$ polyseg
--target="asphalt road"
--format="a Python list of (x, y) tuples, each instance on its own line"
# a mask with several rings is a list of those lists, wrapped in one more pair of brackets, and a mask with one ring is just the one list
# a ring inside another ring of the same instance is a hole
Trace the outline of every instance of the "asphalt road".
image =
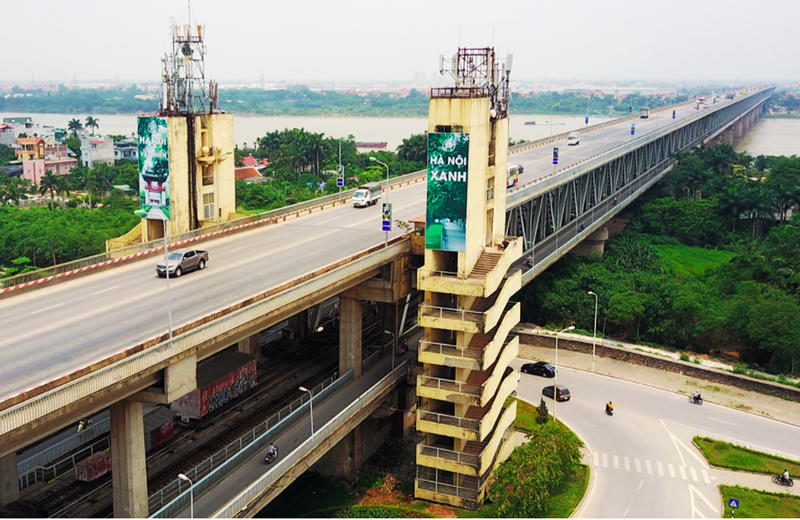
[[(800, 428), (766, 418), (709, 403), (699, 406), (688, 403), (685, 396), (601, 375), (560, 367), (557, 384), (568, 386), (572, 395), (571, 401), (556, 404), (556, 415), (585, 441), (589, 453), (588, 462), (594, 475), (585, 500), (574, 516), (585, 518), (662, 517), (708, 518), (720, 516), (719, 470), (711, 469), (691, 441), (695, 435), (707, 436), (800, 460)], [(518, 391), (519, 397), (538, 405), (543, 387), (553, 383), (552, 379), (523, 374)], [(604, 404), (610, 400), (615, 404), (615, 414), (611, 418), (604, 413)], [(764, 476), (764, 488), (769, 489), (771, 485), (768, 476)], [(545, 398), (548, 407), (553, 413), (553, 400)], [(517, 360), (513, 365), (520, 366), (526, 360)]]
[[(156, 257), (148, 259), (0, 301), (0, 331), (0, 400), (13, 396), (67, 374), (168, 331), (166, 281), (155, 276)], [(311, 271), (383, 242), (384, 234), (380, 229), (380, 208), (379, 204), (369, 208), (337, 207), (294, 220), (202, 243), (198, 248), (210, 251), (210, 260), (205, 271), (188, 273), (179, 279), (170, 279), (171, 304), (174, 326), (178, 327)], [(560, 165), (565, 166), (630, 139), (630, 124), (623, 123), (582, 135), (580, 145), (571, 147), (560, 144)], [(425, 210), (425, 184), (421, 183), (391, 191), (394, 219), (407, 220), (423, 215)], [(552, 173), (552, 147), (544, 146), (514, 155), (509, 161), (525, 166), (519, 182), (525, 183)], [(671, 110), (645, 120), (636, 119), (637, 135), (671, 123)], [(685, 118), (697, 112), (691, 107), (677, 108), (679, 118)], [(400, 235), (397, 228), (389, 237)]]

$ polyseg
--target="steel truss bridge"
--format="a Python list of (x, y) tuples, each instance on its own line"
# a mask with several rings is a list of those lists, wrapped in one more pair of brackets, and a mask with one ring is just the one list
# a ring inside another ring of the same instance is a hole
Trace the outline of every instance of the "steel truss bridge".
[(732, 132), (733, 126), (760, 111), (775, 88), (767, 88), (744, 97), (736, 102), (704, 110), (689, 118), (636, 138), (542, 179), (537, 179), (507, 194), (506, 236), (524, 236), (526, 255), (533, 255), (534, 267), (523, 274), (523, 283), (527, 283), (567, 251), (599, 229), (618, 212), (657, 182), (677, 163), (677, 153), (687, 151), (713, 139), (725, 132)]

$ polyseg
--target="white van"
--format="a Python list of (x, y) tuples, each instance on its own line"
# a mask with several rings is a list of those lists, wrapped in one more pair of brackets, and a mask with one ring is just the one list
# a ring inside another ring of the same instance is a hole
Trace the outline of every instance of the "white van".
[(567, 142), (568, 146), (578, 145), (580, 141), (580, 133), (578, 132), (573, 132), (568, 135)]

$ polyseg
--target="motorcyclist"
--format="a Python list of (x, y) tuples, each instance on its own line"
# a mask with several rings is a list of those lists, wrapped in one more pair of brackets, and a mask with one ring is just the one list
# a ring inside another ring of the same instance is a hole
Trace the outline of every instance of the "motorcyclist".
[(273, 458), (278, 455), (277, 454), (277, 449), (272, 442), (270, 442), (267, 448), (267, 458)]
[(784, 471), (782, 475), (781, 476), (782, 480), (784, 483), (788, 483), (789, 481), (789, 476), (788, 469), (784, 469)]
[(613, 413), (614, 409), (614, 406), (612, 402), (610, 400), (606, 405), (606, 412), (608, 412)]
[(693, 400), (693, 402), (697, 402), (701, 399), (701, 395), (699, 391), (696, 391), (694, 395), (692, 396)]
[(531, 268), (532, 268), (534, 264), (533, 257), (530, 255), (528, 255), (525, 260), (525, 263), (526, 267)]

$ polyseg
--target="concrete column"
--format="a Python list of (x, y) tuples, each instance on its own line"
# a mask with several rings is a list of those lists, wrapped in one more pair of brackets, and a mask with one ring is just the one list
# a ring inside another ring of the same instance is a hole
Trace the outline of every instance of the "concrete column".
[(308, 310), (304, 310), (289, 318), (289, 328), (294, 330), (295, 332), (294, 340), (298, 342), (304, 341), (307, 335), (308, 327)]
[(726, 144), (732, 145), (733, 143), (733, 129), (731, 128), (727, 128), (729, 129), (724, 130), (722, 134), (722, 142)]
[(112, 475), (114, 516), (118, 518), (144, 518), (148, 516), (148, 503), (147, 480), (144, 438), (143, 403), (123, 400), (114, 404), (110, 408), (111, 429)]
[(340, 326), (339, 363), (339, 373), (343, 374), (349, 370), (354, 368), (354, 374), (357, 379), (361, 374), (362, 350), (362, 321), (363, 315), (361, 300), (353, 298), (340, 297)]
[(608, 240), (609, 236), (608, 228), (604, 226), (591, 234), (580, 243), (575, 246), (570, 252), (579, 256), (587, 256), (590, 254), (595, 254), (602, 255), (604, 252), (604, 243)]
[(742, 138), (743, 134), (743, 122), (739, 121), (733, 125), (733, 138), (734, 142), (740, 142)]
[(244, 339), (238, 342), (238, 351), (244, 353), (254, 356), (259, 357), (261, 356), (261, 350), (259, 346), (261, 334), (259, 332)]
[(0, 458), (0, 506), (6, 506), (18, 500), (20, 496), (19, 489), (16, 452), (14, 451)]

